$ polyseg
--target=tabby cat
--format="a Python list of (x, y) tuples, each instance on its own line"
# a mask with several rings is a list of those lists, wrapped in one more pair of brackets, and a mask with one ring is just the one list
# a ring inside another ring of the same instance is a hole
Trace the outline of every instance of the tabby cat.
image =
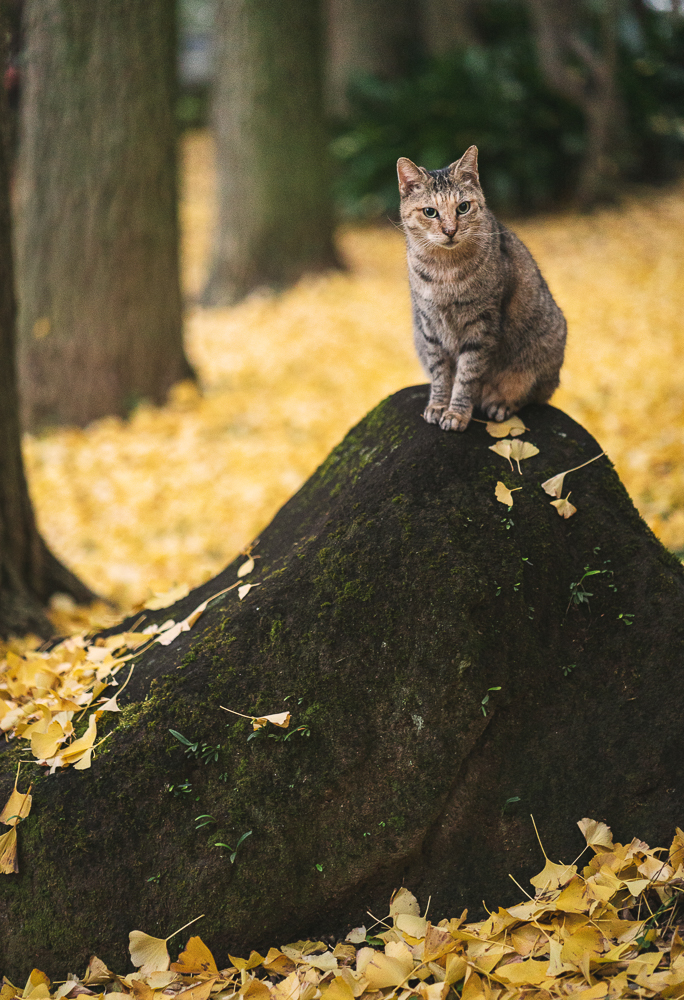
[(476, 406), (491, 420), (503, 421), (527, 403), (546, 403), (558, 385), (566, 338), (566, 322), (534, 260), (524, 244), (489, 212), (479, 181), (476, 146), (471, 146), (461, 158), (444, 169), (428, 171), (402, 156), (397, 164), (401, 202), (401, 217), (406, 239), (416, 349), (431, 382), (430, 398), (423, 415), (426, 422), (437, 424), (444, 430), (465, 430)]

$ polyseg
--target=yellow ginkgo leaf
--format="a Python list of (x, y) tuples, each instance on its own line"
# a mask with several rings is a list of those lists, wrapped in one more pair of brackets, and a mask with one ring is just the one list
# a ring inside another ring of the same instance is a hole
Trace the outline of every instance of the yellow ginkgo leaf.
[(529, 442), (518, 440), (511, 441), (510, 454), (510, 458), (517, 462), (519, 474), (521, 474), (520, 461), (533, 457), (539, 453), (539, 449)]
[(497, 442), (495, 445), (489, 446), (489, 450), (491, 450), (495, 453), (507, 459), (511, 467), (511, 471), (513, 471), (513, 466), (511, 460), (511, 448), (514, 442), (508, 438)]
[(287, 976), (293, 971), (295, 967), (293, 962), (281, 951), (272, 946), (262, 963), (265, 970), (272, 974)]
[(9, 874), (18, 872), (17, 853), (17, 832), (16, 827), (11, 827), (8, 832), (0, 836), (0, 873)]
[(556, 508), (559, 515), (566, 519), (576, 514), (577, 508), (569, 502), (570, 492), (567, 497), (563, 499), (554, 500), (549, 502)]
[(18, 770), (14, 788), (5, 806), (0, 814), (0, 822), (6, 825), (16, 827), (20, 821), (26, 818), (29, 814), (32, 802), (31, 785), (27, 793), (20, 793), (17, 788)]
[(246, 562), (242, 563), (237, 572), (237, 577), (241, 578), (247, 575), (253, 571), (255, 564), (253, 557), (249, 557)]
[(417, 899), (407, 888), (403, 887), (394, 893), (391, 899), (389, 908), (391, 917), (395, 920), (400, 913), (404, 913), (412, 915), (419, 915), (420, 909)]
[(524, 433), (527, 429), (520, 417), (514, 416), (508, 420), (500, 422), (491, 421), (486, 423), (486, 429), (490, 436), (497, 438), (503, 438), (508, 436), (515, 437)]
[(401, 985), (413, 969), (413, 961), (409, 953), (407, 958), (392, 957), (381, 952), (376, 952), (366, 966), (364, 970), (364, 975), (367, 980), (371, 990), (379, 990)]
[(264, 957), (257, 952), (252, 950), (248, 959), (244, 959), (239, 957), (235, 957), (231, 955), (228, 956), (231, 963), (234, 967), (240, 971), (248, 971), (264, 963)]
[(352, 988), (348, 982), (341, 976), (337, 976), (332, 981), (323, 994), (325, 1000), (354, 1000), (354, 993)]
[(95, 741), (97, 734), (95, 713), (90, 714), (88, 727), (84, 734), (62, 750), (61, 755), (65, 763), (72, 763), (92, 747)]
[(181, 927), (164, 939), (153, 937), (139, 930), (129, 932), (129, 950), (133, 965), (140, 968), (140, 972), (144, 975), (154, 972), (162, 972), (168, 970), (170, 965), (170, 958), (166, 945), (167, 941), (204, 916), (201, 915)]
[(495, 496), (498, 501), (510, 507), (513, 505), (513, 501), (512, 492), (514, 492), (522, 489), (522, 487), (511, 489), (507, 488), (503, 482), (498, 481), (495, 488)]
[(291, 716), (289, 712), (275, 714), (252, 719), (252, 725), (254, 730), (261, 728), (269, 722), (280, 728), (288, 728), (291, 720)]
[(558, 889), (570, 881), (577, 871), (576, 865), (569, 865), (557, 864), (547, 859), (544, 869), (538, 874), (530, 879), (530, 883), (536, 888), (541, 891), (552, 890)]
[(217, 974), (218, 970), (212, 953), (199, 936), (194, 936), (189, 939), (185, 948), (180, 954), (177, 961), (171, 965), (171, 970), (177, 972), (185, 974), (200, 974), (204, 973)]
[(562, 494), (564, 477), (566, 473), (560, 473), (541, 484), (543, 489), (548, 495), (560, 498)]
[(240, 602), (245, 598), (252, 588), (256, 587), (261, 585), (258, 583), (249, 583), (241, 585), (238, 589), (238, 595)]
[(518, 986), (541, 986), (549, 976), (548, 969), (549, 964), (548, 960), (541, 960), (529, 959), (522, 962), (510, 964), (496, 969), (495, 977), (507, 985)]
[(604, 456), (604, 452), (601, 453), (588, 461), (558, 474), (542, 483), (542, 488), (550, 495), (558, 498), (562, 497), (563, 483), (565, 475), (578, 470)]
[(55, 720), (48, 727), (45, 733), (33, 732), (31, 736), (31, 750), (34, 756), (40, 760), (46, 760), (54, 757), (60, 744), (66, 739), (66, 735), (60, 723)]
[(604, 823), (589, 818), (585, 818), (576, 823), (584, 836), (588, 845), (597, 850), (612, 850), (614, 846), (613, 842), (611, 829)]
[(162, 939), (150, 936), (139, 930), (134, 930), (129, 933), (129, 950), (133, 965), (140, 968), (143, 974), (168, 970), (170, 965), (170, 958), (166, 945), (167, 939)]
[(395, 921), (395, 925), (399, 930), (413, 938), (420, 940), (424, 938), (427, 930), (427, 921), (418, 915), (414, 915), (402, 913), (397, 915)]

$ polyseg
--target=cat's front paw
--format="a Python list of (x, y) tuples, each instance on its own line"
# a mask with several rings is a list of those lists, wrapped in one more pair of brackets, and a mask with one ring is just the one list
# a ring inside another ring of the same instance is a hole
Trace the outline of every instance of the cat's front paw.
[(423, 413), (423, 417), (426, 422), (430, 424), (439, 424), (446, 407), (443, 405), (433, 404), (429, 403), (426, 407)]
[(501, 422), (508, 419), (513, 413), (513, 408), (508, 406), (503, 402), (493, 402), (486, 406), (484, 411), (489, 421)]
[(446, 409), (443, 413), (439, 422), (440, 428), (445, 431), (465, 431), (470, 421), (471, 414)]

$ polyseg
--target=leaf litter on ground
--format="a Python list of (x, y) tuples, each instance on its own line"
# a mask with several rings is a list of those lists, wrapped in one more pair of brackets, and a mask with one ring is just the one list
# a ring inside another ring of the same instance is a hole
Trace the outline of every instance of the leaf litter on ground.
[(334, 946), (322, 941), (303, 940), (270, 948), (265, 956), (254, 951), (246, 958), (230, 955), (224, 968), (198, 935), (192, 935), (174, 963), (166, 945), (179, 931), (162, 940), (135, 929), (129, 934), (130, 958), (137, 971), (125, 975), (113, 972), (94, 955), (81, 979), (72, 974), (61, 986), (34, 968), (25, 987), (3, 980), (2, 999), (70, 1000), (82, 994), (103, 997), (117, 993), (144, 1000), (181, 997), (188, 1000), (370, 1000), (567, 1000), (661, 1000), (680, 1000), (684, 995), (684, 910), (681, 902), (684, 883), (684, 832), (678, 827), (669, 849), (651, 848), (637, 837), (627, 844), (614, 843), (607, 824), (586, 818), (577, 823), (593, 856), (586, 865), (555, 863), (546, 856), (543, 870), (529, 880), (535, 892), (516, 905), (492, 910), (485, 920), (467, 923), (467, 909), (458, 917), (431, 923), (408, 888), (402, 887), (391, 897), (388, 915), (370, 928), (357, 927)]

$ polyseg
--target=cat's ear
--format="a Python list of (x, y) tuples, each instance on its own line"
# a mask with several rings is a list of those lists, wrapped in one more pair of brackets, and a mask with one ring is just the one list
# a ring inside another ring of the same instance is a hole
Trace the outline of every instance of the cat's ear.
[(450, 165), (449, 170), (456, 177), (463, 180), (470, 180), (479, 186), (478, 159), (478, 150), (476, 146), (472, 144), (466, 151), (461, 158)]
[(424, 186), (428, 177), (427, 172), (424, 168), (416, 166), (411, 160), (405, 157), (401, 157), (397, 162), (397, 169), (400, 193), (402, 197), (409, 195), (414, 189)]

